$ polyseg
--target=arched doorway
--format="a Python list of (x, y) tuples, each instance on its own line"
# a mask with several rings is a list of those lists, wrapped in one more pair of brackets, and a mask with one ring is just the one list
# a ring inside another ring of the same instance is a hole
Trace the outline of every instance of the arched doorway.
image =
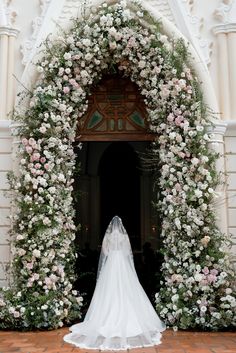
[[(156, 197), (153, 188), (153, 177), (152, 173), (142, 168), (140, 160), (140, 154), (144, 154), (154, 137), (148, 130), (147, 115), (144, 101), (136, 85), (127, 78), (116, 76), (106, 76), (93, 90), (88, 103), (88, 110), (84, 116), (78, 119), (77, 134), (77, 140), (83, 143), (83, 149), (75, 149), (80, 163), (80, 172), (75, 181), (75, 189), (79, 190), (78, 200), (76, 205), (77, 215), (77, 224), (81, 224), (78, 232), (79, 256), (78, 267), (86, 274), (87, 278), (84, 290), (88, 292), (88, 297), (92, 294), (95, 283), (98, 256), (100, 252), (101, 243), (106, 227), (113, 216), (117, 214), (121, 217), (129, 235), (134, 255), (136, 269), (140, 279), (150, 297), (155, 289), (150, 287), (150, 282), (156, 283), (156, 279), (149, 280), (148, 275), (159, 268), (152, 262), (152, 270), (150, 264), (144, 269), (143, 254), (150, 258), (154, 253), (152, 249), (158, 249), (159, 245), (158, 228), (159, 222), (156, 212), (151, 205)], [(83, 286), (80, 281), (78, 287), (80, 291)], [(89, 291), (87, 283), (91, 285)]]

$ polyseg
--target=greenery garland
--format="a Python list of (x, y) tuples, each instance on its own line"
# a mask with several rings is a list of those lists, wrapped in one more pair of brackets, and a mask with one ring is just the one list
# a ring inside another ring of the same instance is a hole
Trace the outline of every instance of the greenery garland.
[(11, 177), (11, 187), (15, 194), (16, 213), (13, 218), (12, 239), (13, 254), (12, 271), (15, 284), (3, 290), (0, 298), (0, 327), (24, 329), (60, 327), (80, 316), (81, 296), (73, 290), (75, 253), (74, 246), (75, 232), (72, 188), (75, 159), (73, 148), (76, 120), (86, 112), (88, 95), (93, 85), (100, 81), (103, 75), (117, 68), (120, 75), (128, 76), (138, 85), (145, 100), (149, 115), (150, 130), (156, 133), (157, 138), (152, 147), (150, 157), (159, 168), (159, 177), (156, 181), (159, 187), (161, 196), (157, 206), (161, 214), (164, 261), (162, 268), (163, 279), (160, 292), (156, 296), (157, 311), (169, 326), (185, 329), (189, 328), (218, 329), (235, 325), (236, 310), (235, 289), (232, 285), (234, 272), (230, 269), (229, 259), (223, 248), (225, 237), (217, 228), (212, 204), (218, 179), (215, 169), (216, 154), (207, 147), (210, 140), (208, 129), (211, 124), (204, 106), (199, 84), (188, 65), (188, 53), (183, 41), (172, 41), (160, 32), (160, 27), (139, 4), (134, 15), (127, 7), (124, 0), (110, 7), (105, 3), (98, 8), (96, 15), (91, 14), (84, 24), (76, 20), (70, 31), (47, 43), (44, 57), (37, 65), (40, 77), (30, 98), (29, 106), (23, 114), (16, 114), (16, 119), (22, 123), (18, 133), (21, 138), (19, 150), (20, 162), (20, 175)]

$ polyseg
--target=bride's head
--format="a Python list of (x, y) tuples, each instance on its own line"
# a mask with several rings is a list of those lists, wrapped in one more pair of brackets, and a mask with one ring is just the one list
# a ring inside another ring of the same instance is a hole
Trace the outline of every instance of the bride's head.
[(114, 231), (118, 231), (119, 233), (124, 234), (126, 233), (126, 231), (123, 225), (121, 218), (116, 215), (117, 216), (114, 216), (109, 224), (108, 229), (107, 227), (107, 232), (109, 233), (113, 233)]

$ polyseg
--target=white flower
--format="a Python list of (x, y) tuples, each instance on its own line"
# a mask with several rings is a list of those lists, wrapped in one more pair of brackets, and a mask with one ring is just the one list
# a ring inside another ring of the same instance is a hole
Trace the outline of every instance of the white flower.
[(48, 305), (45, 304), (41, 306), (42, 311), (43, 310), (47, 310), (48, 309)]
[(63, 57), (64, 57), (65, 60), (70, 60), (71, 58), (71, 53), (70, 52), (66, 52)]
[(64, 104), (60, 104), (59, 106), (59, 110), (62, 111), (62, 112), (66, 110), (67, 106)]
[(43, 67), (39, 66), (37, 66), (37, 70), (40, 74), (41, 73), (44, 71)]
[(194, 191), (194, 192), (197, 198), (203, 197), (202, 196), (203, 194), (201, 190), (197, 189)]
[(35, 256), (36, 258), (40, 258), (41, 254), (40, 250), (34, 249), (32, 253), (34, 257)]
[(82, 40), (82, 44), (87, 47), (89, 47), (91, 44), (91, 40), (87, 38)]
[(27, 173), (24, 178), (25, 182), (30, 182), (32, 180), (31, 176)]
[(87, 53), (85, 56), (85, 60), (90, 61), (93, 57), (94, 56), (90, 53)]
[(232, 293), (232, 289), (230, 288), (226, 288), (225, 292), (226, 292), (227, 295), (230, 295)]
[(177, 294), (173, 295), (171, 298), (172, 302), (174, 302), (178, 301), (179, 297), (179, 295)]
[(146, 64), (147, 63), (143, 60), (141, 60), (140, 62), (139, 60), (138, 67), (142, 69), (145, 68)]
[(201, 312), (205, 313), (207, 311), (207, 307), (205, 306), (201, 306), (200, 308)]
[(116, 49), (117, 45), (115, 41), (111, 42), (109, 44), (110, 49), (112, 50)]
[(195, 157), (191, 159), (191, 163), (194, 165), (200, 164), (198, 163), (200, 162), (198, 158)]
[(39, 130), (41, 133), (45, 133), (46, 131), (47, 130), (45, 126), (41, 126), (39, 129)]
[(195, 281), (200, 282), (202, 280), (203, 276), (202, 274), (198, 273), (197, 272), (194, 276)]

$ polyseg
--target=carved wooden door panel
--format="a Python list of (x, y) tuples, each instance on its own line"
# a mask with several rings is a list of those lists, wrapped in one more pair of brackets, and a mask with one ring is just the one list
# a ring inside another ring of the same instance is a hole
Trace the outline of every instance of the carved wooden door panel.
[(118, 76), (109, 76), (102, 79), (102, 80), (92, 91), (88, 101), (88, 109), (84, 116), (78, 119), (77, 128), (77, 140), (84, 141), (138, 141), (153, 140), (155, 135), (148, 132), (147, 114), (143, 98), (138, 89), (137, 85), (127, 78), (123, 78)]

